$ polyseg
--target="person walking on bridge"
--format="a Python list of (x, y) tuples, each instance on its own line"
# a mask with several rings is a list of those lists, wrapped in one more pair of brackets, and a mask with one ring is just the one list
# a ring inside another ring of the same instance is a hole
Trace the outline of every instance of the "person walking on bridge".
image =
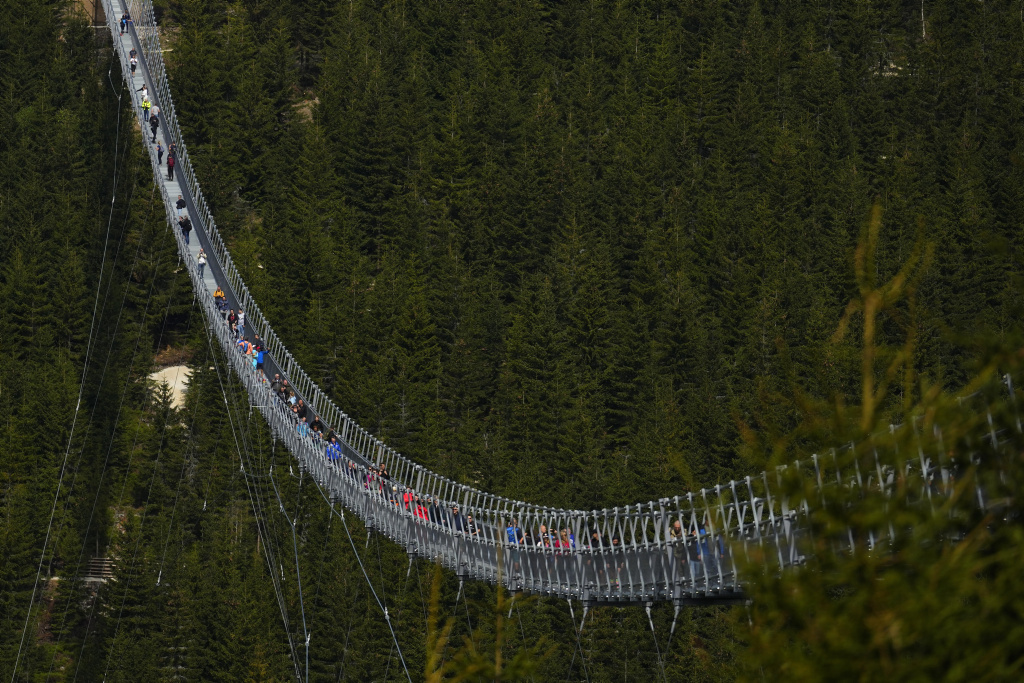
[[(158, 158), (158, 166), (162, 164), (163, 159), (164, 149), (161, 142), (157, 140), (156, 145), (156, 150)], [(180, 211), (179, 214), (180, 216)]]
[(188, 216), (187, 215), (179, 219), (179, 224), (186, 246), (190, 243), (189, 237), (193, 226)]
[(138, 59), (135, 57), (130, 58), (130, 69), (132, 78), (134, 78), (138, 63)]
[(152, 137), (151, 142), (154, 143), (156, 142), (156, 137), (159, 125), (159, 120), (155, 113), (150, 113), (149, 124), (151, 128), (152, 133)]
[(141, 92), (141, 105), (143, 112), (144, 120), (148, 122), (149, 112), (151, 104), (148, 97), (148, 90), (146, 84), (144, 82), (142, 87), (135, 92)]
[(240, 308), (238, 312), (238, 328), (240, 336), (245, 337), (245, 331), (246, 315), (243, 309)]
[(168, 171), (168, 179), (169, 181), (173, 180), (174, 176), (174, 172), (175, 160), (174, 155), (172, 151), (168, 153), (167, 165)]
[(225, 294), (221, 286), (218, 285), (213, 295), (218, 309), (221, 313), (225, 313), (227, 310), (227, 304)]
[(128, 13), (123, 13), (120, 19), (120, 34), (122, 37), (127, 27)]
[(181, 194), (179, 194), (175, 205), (176, 207), (178, 216), (181, 217), (183, 212), (186, 208), (186, 203)]
[(204, 250), (201, 247), (197, 256), (197, 260), (199, 275), (200, 280), (202, 280), (204, 275), (204, 271), (207, 261), (207, 256)]

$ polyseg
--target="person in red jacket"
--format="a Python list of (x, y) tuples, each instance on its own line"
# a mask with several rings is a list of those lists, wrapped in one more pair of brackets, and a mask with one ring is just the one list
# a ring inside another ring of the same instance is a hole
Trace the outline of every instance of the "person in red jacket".
[(422, 503), (419, 497), (420, 496), (416, 496), (416, 501), (415, 516), (425, 521), (429, 521), (429, 511)]

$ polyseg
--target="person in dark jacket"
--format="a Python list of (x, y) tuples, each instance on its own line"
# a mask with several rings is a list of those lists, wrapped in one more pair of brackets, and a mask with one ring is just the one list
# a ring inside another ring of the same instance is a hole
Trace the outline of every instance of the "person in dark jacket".
[(154, 143), (156, 142), (156, 137), (159, 125), (159, 121), (156, 115), (151, 113), (149, 120), (150, 125), (152, 133), (152, 137), (151, 142)]
[(187, 246), (189, 243), (189, 239), (190, 233), (193, 227), (191, 222), (187, 215), (179, 219), (179, 223), (183, 236), (184, 240)]
[(168, 173), (168, 180), (173, 180), (174, 172), (175, 158), (172, 150), (168, 155), (167, 163)]
[(721, 578), (721, 573), (722, 566), (721, 562), (724, 558), (725, 548), (724, 542), (721, 535), (713, 535), (702, 528), (699, 531), (701, 542), (700, 548), (702, 557), (701, 560), (705, 567), (708, 575), (708, 580), (717, 583)]
[(437, 498), (433, 498), (430, 502), (429, 513), (429, 517), (430, 521), (436, 524), (440, 524), (444, 518), (440, 507)]
[(703, 565), (701, 561), (702, 553), (702, 542), (696, 530), (693, 529), (686, 545), (686, 553), (689, 566), (690, 577), (696, 583), (704, 580), (704, 574)]
[(457, 505), (452, 508), (452, 528), (457, 531), (466, 531), (466, 523)]

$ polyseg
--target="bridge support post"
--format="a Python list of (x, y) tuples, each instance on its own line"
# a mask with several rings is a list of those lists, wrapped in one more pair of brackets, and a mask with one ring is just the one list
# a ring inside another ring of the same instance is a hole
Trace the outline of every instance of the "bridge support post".
[(467, 578), (471, 579), (472, 575), (467, 558), (468, 554), (465, 542), (462, 538), (456, 538), (456, 551), (454, 561), (454, 570), (460, 581), (460, 583)]
[(657, 635), (653, 621), (651, 609), (654, 602), (645, 602), (644, 604), (646, 613), (654, 642), (658, 659), (659, 666), (663, 679), (665, 679), (664, 661), (658, 644)]
[(681, 604), (677, 601), (674, 606), (674, 614), (670, 630), (670, 636), (666, 648), (667, 652), (669, 648), (674, 635), (678, 617), (681, 610)]
[(585, 612), (596, 603), (593, 593), (594, 585), (590, 583), (586, 583), (582, 586), (581, 595), (581, 603), (583, 604)]

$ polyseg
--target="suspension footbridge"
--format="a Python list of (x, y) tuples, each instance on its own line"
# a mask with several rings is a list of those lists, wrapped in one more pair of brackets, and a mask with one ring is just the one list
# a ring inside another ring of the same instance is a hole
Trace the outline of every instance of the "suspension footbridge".
[[(446, 478), (400, 454), (360, 426), (311, 379), (281, 341), (240, 276), (203, 195), (177, 121), (151, 2), (140, 0), (104, 0), (114, 46), (134, 98), (133, 111), (142, 117), (139, 88), (147, 84), (152, 105), (160, 107), (158, 137), (166, 150), (175, 144), (176, 167), (170, 178), (150, 145), (153, 172), (172, 228), (177, 225), (176, 201), (181, 195), (195, 231), (189, 241), (175, 228), (176, 242), (210, 331), (250, 396), (250, 404), (261, 412), (273, 432), (331, 501), (358, 515), (368, 527), (401, 545), (410, 556), (437, 561), (463, 579), (503, 583), (509, 590), (582, 601), (584, 605), (629, 605), (671, 601), (677, 606), (744, 600), (743, 582), (738, 570), (741, 557), (755, 552), (770, 572), (801, 564), (813, 496), (791, 501), (782, 485), (783, 468), (678, 496), (599, 510), (558, 509), (505, 498)], [(889, 491), (897, 481), (916, 480), (921, 501), (950, 494), (956, 471), (943, 447), (941, 431), (929, 435), (929, 445), (897, 467), (883, 465), (877, 454), (871, 468), (841, 466), (836, 452), (788, 468), (800, 470), (816, 491), (832, 486)], [(229, 308), (246, 311), (245, 335), (251, 340), (258, 336), (266, 350), (262, 373), (240, 351), (213, 292), (222, 288)], [(272, 394), (267, 378), (277, 374), (286, 379), (323, 428), (320, 433), (298, 428), (290, 407)], [(882, 528), (865, 542), (870, 549), (885, 543), (894, 530)], [(126, 11), (133, 19), (122, 34), (118, 23)], [(129, 51), (138, 50), (138, 70), (129, 67)], [(842, 553), (864, 543), (851, 535)], [(196, 261), (200, 248), (208, 255), (205, 270)], [(1000, 436), (994, 431), (981, 437), (997, 442)], [(984, 493), (978, 490), (978, 503), (985, 506)], [(335, 447), (322, 434), (336, 437)]]

